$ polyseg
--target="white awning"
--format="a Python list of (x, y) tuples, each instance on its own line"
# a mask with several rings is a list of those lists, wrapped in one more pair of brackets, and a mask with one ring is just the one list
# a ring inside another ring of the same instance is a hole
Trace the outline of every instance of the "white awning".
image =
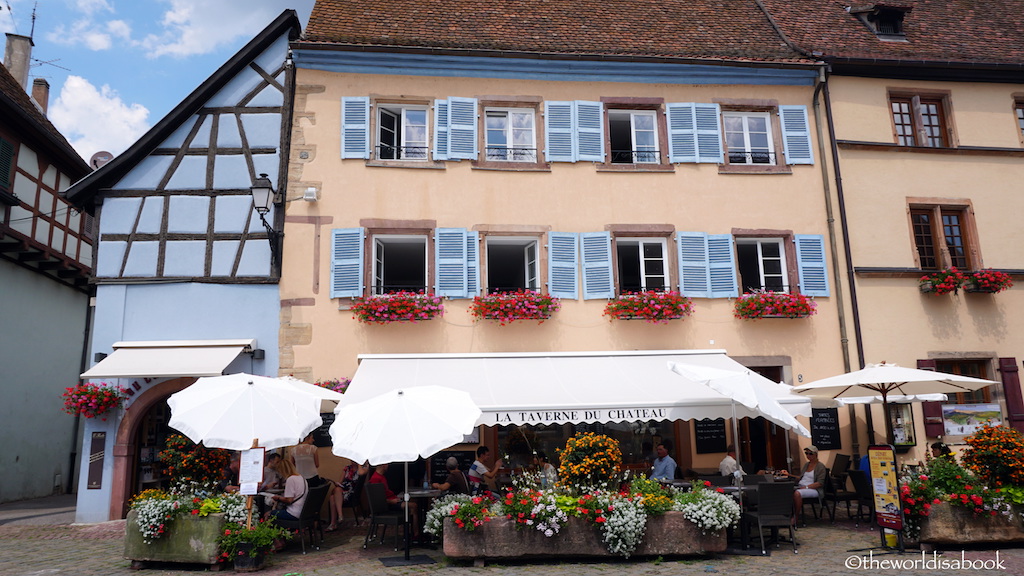
[(99, 378), (115, 378), (211, 376), (218, 376), (244, 351), (252, 350), (256, 343), (254, 339), (237, 340), (143, 341), (124, 341), (114, 343), (112, 353), (80, 376), (84, 379)]
[[(440, 385), (467, 391), (483, 412), (478, 424), (491, 425), (579, 423), (730, 418), (733, 412), (730, 399), (701, 384), (693, 383), (668, 370), (668, 361), (733, 370), (747, 369), (728, 357), (723, 350), (531, 353), (359, 355), (359, 366), (341, 403), (362, 401), (390, 390), (427, 385)], [(809, 399), (791, 392), (791, 387), (756, 375), (755, 381), (792, 414), (809, 416), (812, 411)], [(755, 413), (737, 404), (736, 413), (740, 417), (757, 417)]]

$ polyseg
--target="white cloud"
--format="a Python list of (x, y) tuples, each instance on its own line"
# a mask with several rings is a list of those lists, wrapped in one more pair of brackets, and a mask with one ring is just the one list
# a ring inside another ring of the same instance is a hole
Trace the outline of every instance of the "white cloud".
[(114, 8), (112, 4), (106, 0), (75, 0), (74, 4), (77, 10), (78, 11), (90, 15), (101, 11), (110, 12), (114, 12)]
[(46, 34), (46, 39), (54, 43), (69, 46), (82, 45), (91, 50), (98, 51), (110, 49), (112, 45), (111, 35), (105, 31), (103, 25), (87, 20), (77, 20), (68, 28), (62, 24), (55, 27), (52, 32)]
[(113, 36), (122, 39), (129, 40), (132, 32), (130, 25), (126, 22), (122, 20), (113, 20), (106, 24), (107, 31)]
[[(168, 0), (171, 8), (165, 12), (161, 21), (162, 32), (148, 35), (141, 42), (149, 58), (164, 56), (183, 57), (214, 52), (220, 45), (232, 43), (237, 37), (251, 37), (263, 28), (285, 8), (280, 0), (220, 0), (213, 2), (206, 0)], [(311, 0), (293, 0), (292, 4), (312, 4)]]
[(71, 75), (67, 78), (58, 97), (49, 108), (49, 118), (82, 157), (87, 159), (95, 152), (104, 150), (117, 154), (121, 153), (150, 128), (147, 121), (150, 111), (140, 104), (126, 104), (116, 91), (105, 85), (98, 89), (87, 80), (78, 76)]

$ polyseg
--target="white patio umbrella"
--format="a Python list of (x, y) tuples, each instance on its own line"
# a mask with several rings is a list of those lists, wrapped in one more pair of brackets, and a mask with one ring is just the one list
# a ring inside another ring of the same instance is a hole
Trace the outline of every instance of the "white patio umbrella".
[[(347, 404), (343, 402), (335, 409), (336, 419), (329, 429), (333, 444), (332, 453), (360, 463), (366, 461), (375, 464), (405, 461), (405, 498), (408, 503), (408, 462), (421, 457), (426, 458), (445, 448), (461, 442), (464, 436), (471, 433), (482, 413), (467, 392), (441, 386), (429, 385), (389, 391), (364, 401)], [(409, 561), (409, 543), (407, 538), (404, 560)], [(408, 523), (408, 504), (404, 509)]]
[(243, 450), (258, 446), (270, 449), (294, 445), (323, 423), (319, 411), (321, 398), (281, 379), (240, 373), (231, 375), (200, 378), (187, 388), (170, 396), (167, 402), (171, 409), (170, 427), (180, 431), (196, 443), (201, 442), (208, 447)]
[(888, 416), (889, 397), (894, 395), (911, 396), (923, 394), (955, 393), (972, 391), (998, 383), (994, 381), (927, 370), (908, 368), (883, 362), (879, 364), (872, 364), (860, 370), (811, 382), (794, 387), (794, 392), (816, 398), (829, 398), (838, 400), (868, 396), (880, 396), (885, 416), (887, 443), (893, 444), (892, 428)]
[(339, 402), (345, 397), (342, 393), (309, 383), (291, 376), (284, 376), (279, 379), (292, 385), (302, 392), (313, 395), (321, 399), (320, 408), (320, 413), (333, 413)]

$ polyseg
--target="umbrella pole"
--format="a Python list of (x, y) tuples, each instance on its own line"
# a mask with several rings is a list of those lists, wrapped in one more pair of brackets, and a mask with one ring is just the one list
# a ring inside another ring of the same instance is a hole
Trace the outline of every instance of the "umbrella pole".
[(887, 443), (890, 445), (894, 445), (894, 437), (891, 418), (888, 408), (887, 391), (883, 388), (881, 392), (883, 409), (883, 414), (885, 419), (886, 435)]
[[(742, 451), (740, 447), (739, 434), (739, 430), (736, 411), (736, 405), (735, 400), (731, 400), (731, 404), (733, 428), (734, 435), (733, 444), (736, 454), (739, 459), (737, 464), (742, 461)], [(742, 511), (743, 508), (743, 498), (742, 481), (738, 482), (734, 474), (733, 482), (737, 485), (739, 496), (739, 504)]]
[(404, 496), (404, 504), (405, 524), (404, 528), (405, 544), (405, 559), (406, 561), (410, 560), (409, 514), (409, 504), (410, 500), (409, 489), (408, 463), (407, 460), (404, 464), (405, 487)]
[[(246, 528), (247, 530), (251, 529), (252, 525), (252, 510), (254, 497), (251, 495), (246, 496), (246, 507), (247, 511), (246, 518)], [(251, 448), (255, 448), (258, 447), (258, 438), (254, 438)]]

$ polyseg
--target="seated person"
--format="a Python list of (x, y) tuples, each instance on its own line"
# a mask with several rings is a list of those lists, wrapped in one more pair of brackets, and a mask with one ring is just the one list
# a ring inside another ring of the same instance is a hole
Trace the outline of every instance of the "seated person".
[(346, 467), (343, 472), (341, 482), (333, 482), (335, 486), (328, 496), (330, 515), (330, 524), (324, 531), (333, 531), (337, 529), (338, 521), (343, 518), (343, 509), (345, 505), (353, 506), (355, 484), (359, 478), (366, 476), (369, 472), (370, 467), (368, 462), (357, 466), (354, 462)]
[(283, 481), (276, 469), (276, 463), (281, 459), (281, 455), (275, 451), (267, 455), (265, 468), (264, 469), (263, 481), (260, 486), (260, 491), (265, 491), (269, 489), (274, 489), (283, 487)]
[(931, 447), (931, 453), (934, 458), (944, 458), (950, 460), (951, 462), (955, 462), (955, 456), (949, 446), (940, 441), (932, 444)]
[(493, 465), (493, 469), (489, 469), (486, 463), (491, 460), (490, 449), (486, 446), (481, 445), (477, 450), (477, 457), (471, 466), (469, 471), (468, 478), (472, 489), (478, 492), (487, 489), (489, 484), (493, 482), (495, 477), (502, 467), (502, 460), (497, 460)]
[[(408, 512), (411, 519), (418, 519), (418, 508), (417, 503), (413, 501), (405, 502), (389, 488), (385, 474), (390, 466), (387, 464), (376, 465), (373, 473), (368, 480), (368, 484), (384, 484), (385, 498), (390, 509), (395, 510), (402, 510), (408, 503)], [(412, 521), (412, 535), (414, 539), (419, 538), (419, 529), (418, 522)]]
[(677, 466), (675, 461), (668, 453), (667, 447), (663, 443), (657, 445), (656, 450), (657, 456), (650, 477), (651, 479), (662, 480), (673, 480), (675, 476), (675, 471)]
[(791, 523), (795, 526), (797, 515), (803, 508), (803, 499), (808, 498), (821, 498), (824, 493), (827, 470), (824, 464), (818, 460), (818, 447), (811, 445), (804, 449), (804, 454), (808, 461), (800, 475), (793, 474), (788, 471), (782, 471), (782, 475), (798, 479), (794, 491), (794, 509)]
[(295, 521), (299, 519), (308, 490), (307, 482), (296, 470), (294, 465), (290, 459), (281, 459), (277, 461), (276, 470), (281, 477), (285, 478), (284, 494), (271, 496), (272, 502), (284, 504), (284, 508), (275, 509), (269, 513), (276, 518)]
[(227, 468), (222, 470), (222, 477), (217, 486), (224, 492), (231, 493), (239, 492), (240, 487), (239, 477), (240, 463), (241, 456), (239, 452), (232, 453), (232, 455)]
[(533, 463), (535, 469), (540, 473), (541, 488), (553, 488), (557, 482), (557, 471), (553, 465), (549, 462), (545, 452), (541, 451), (537, 451), (534, 456)]
[(736, 458), (736, 451), (734, 445), (729, 445), (727, 449), (727, 453), (719, 465), (719, 470), (722, 476), (733, 476), (737, 470), (741, 471), (741, 476), (742, 474), (741, 468)]
[(433, 483), (432, 488), (444, 491), (450, 494), (469, 494), (470, 492), (468, 481), (464, 473), (458, 469), (458, 460), (454, 456), (447, 458), (446, 467), (448, 474), (444, 483)]

